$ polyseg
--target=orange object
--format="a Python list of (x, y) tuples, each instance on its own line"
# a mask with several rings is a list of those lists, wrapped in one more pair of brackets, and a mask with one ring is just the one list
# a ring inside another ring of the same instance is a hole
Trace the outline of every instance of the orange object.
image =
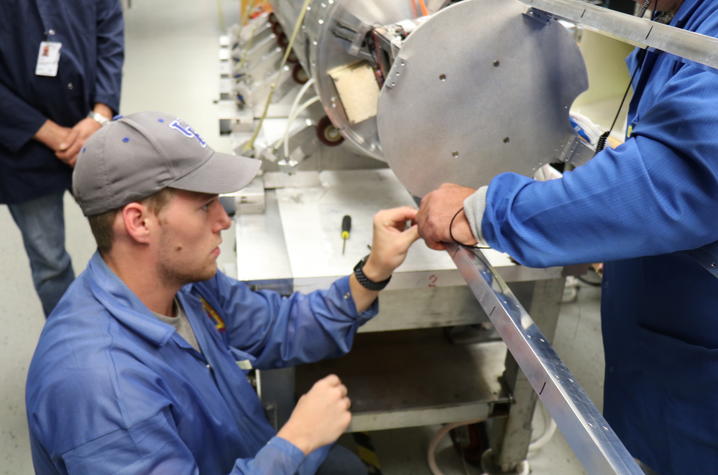
[(266, 12), (270, 12), (272, 11), (272, 7), (266, 2), (261, 2), (261, 4), (255, 8), (255, 10), (250, 14), (250, 18), (253, 19), (261, 15)]

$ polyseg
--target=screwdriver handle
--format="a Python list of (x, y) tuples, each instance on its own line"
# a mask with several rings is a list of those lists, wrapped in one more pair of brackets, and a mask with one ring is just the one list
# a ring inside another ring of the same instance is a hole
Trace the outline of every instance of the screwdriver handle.
[(348, 239), (350, 234), (351, 228), (351, 216), (347, 215), (344, 215), (342, 219), (341, 228), (341, 236), (344, 240)]

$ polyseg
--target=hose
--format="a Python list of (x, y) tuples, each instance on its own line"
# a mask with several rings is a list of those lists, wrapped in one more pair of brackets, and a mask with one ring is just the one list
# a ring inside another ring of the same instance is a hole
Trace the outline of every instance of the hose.
[[(460, 427), (486, 421), (485, 417), (471, 420), (443, 425), (432, 438), (427, 449), (427, 462), (430, 470), (433, 475), (443, 475), (436, 461), (436, 450), (439, 444), (450, 431)], [(540, 406), (541, 413), (544, 423), (545, 431), (540, 437), (529, 444), (528, 451), (533, 451), (538, 450), (547, 444), (552, 438), (557, 428), (555, 421), (546, 413), (544, 408)], [(521, 468), (522, 473), (526, 471), (528, 464), (524, 464)]]
[(555, 433), (557, 427), (555, 422), (553, 418), (548, 415), (543, 407), (539, 405), (539, 410), (541, 413), (544, 424), (544, 433), (537, 439), (529, 444), (528, 451), (532, 451), (539, 450), (549, 442)]
[[(272, 148), (276, 151), (278, 147), (282, 141), (287, 142), (290, 129), (293, 119), (292, 117), (298, 115), (298, 113), (296, 113), (296, 109), (301, 99), (309, 88), (314, 83), (314, 79), (310, 78), (302, 87), (299, 91), (294, 100), (289, 110), (288, 120), (283, 137), (277, 140)], [(287, 153), (285, 148), (285, 158), (289, 158), (288, 157)]]
[(452, 430), (463, 426), (477, 423), (485, 421), (485, 417), (479, 418), (461, 422), (447, 424), (438, 430), (431, 440), (427, 449), (427, 461), (429, 468), (433, 475), (443, 475), (443, 472), (439, 468), (436, 462), (436, 449), (443, 438)]
[(318, 96), (313, 97), (305, 102), (298, 108), (294, 114), (289, 116), (287, 124), (283, 138), (283, 148), (285, 160), (289, 158), (288, 142), (290, 127), (296, 117), (309, 107), (320, 100)]
[[(290, 38), (278, 69), (281, 71), (285, 64), (292, 50), (292, 48), (304, 19), (308, 7), (312, 0), (304, 0), (300, 13), (296, 21)], [(259, 123), (249, 141), (244, 146), (242, 151), (246, 152), (254, 148), (254, 144), (263, 126), (265, 120), (267, 116), (269, 107), (277, 85), (275, 81), (271, 86), (266, 100), (263, 112), (259, 120)]]

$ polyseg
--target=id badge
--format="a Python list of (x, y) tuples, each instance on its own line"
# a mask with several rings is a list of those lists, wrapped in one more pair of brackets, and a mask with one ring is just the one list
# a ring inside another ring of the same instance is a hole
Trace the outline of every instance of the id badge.
[(62, 44), (59, 42), (43, 41), (40, 45), (37, 62), (35, 73), (37, 76), (56, 77), (57, 74), (60, 56), (60, 52)]

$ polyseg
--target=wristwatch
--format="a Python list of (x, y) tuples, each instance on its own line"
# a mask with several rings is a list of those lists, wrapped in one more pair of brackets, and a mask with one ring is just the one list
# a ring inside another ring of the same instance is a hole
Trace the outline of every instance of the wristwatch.
[(359, 283), (368, 290), (377, 291), (384, 289), (391, 280), (391, 276), (388, 278), (380, 282), (373, 281), (366, 276), (363, 271), (363, 267), (369, 258), (369, 254), (368, 254), (358, 262), (355, 266), (353, 270), (356, 278)]
[(101, 114), (92, 110), (88, 113), (87, 117), (91, 118), (97, 122), (102, 126), (103, 126), (109, 122), (109, 119)]

